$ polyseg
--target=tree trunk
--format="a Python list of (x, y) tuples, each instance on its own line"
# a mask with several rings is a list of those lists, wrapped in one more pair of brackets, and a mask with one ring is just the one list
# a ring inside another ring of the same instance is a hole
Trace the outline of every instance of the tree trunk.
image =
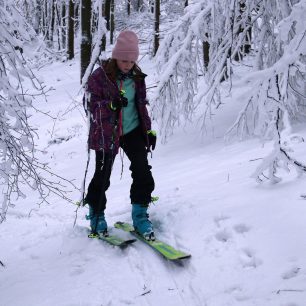
[(73, 0), (69, 0), (68, 9), (67, 31), (68, 42), (67, 43), (67, 55), (69, 60), (73, 59), (74, 57), (74, 2)]
[(127, 0), (127, 12), (128, 16), (130, 16), (131, 10), (131, 0)]
[[(252, 28), (251, 25), (247, 31), (247, 35), (246, 40), (247, 41), (244, 46), (244, 51), (243, 49), (244, 54), (249, 54), (251, 50), (252, 33)], [(251, 21), (251, 17), (248, 17), (249, 21)]]
[(92, 41), (91, 32), (91, 10), (92, 12), (91, 5), (91, 0), (81, 0), (81, 48), (80, 52), (81, 58), (81, 81), (87, 68), (90, 62), (91, 54)]
[(80, 14), (81, 16), (80, 9), (80, 5), (81, 5), (80, 1), (76, 0), (72, 0), (74, 1), (74, 15), (75, 17), (74, 22), (75, 32), (78, 32), (80, 29)]
[[(247, 31), (244, 44), (236, 54), (234, 55), (234, 59), (237, 61), (241, 60), (242, 57), (247, 54), (250, 53), (251, 47), (251, 41), (252, 29), (250, 26), (249, 29)], [(240, 1), (242, 2), (239, 2), (239, 15), (240, 13), (239, 19), (246, 19), (243, 15), (246, 9), (246, 4), (244, 1)], [(245, 28), (243, 25), (240, 25), (237, 34), (234, 34), (238, 36), (239, 34), (244, 32)], [(249, 22), (251, 21), (251, 17), (249, 16), (248, 15), (247, 19)]]
[(109, 0), (105, 0), (104, 6), (104, 10), (103, 15), (106, 21), (106, 27), (109, 32), (110, 29), (110, 24), (111, 8), (111, 2), (113, 1)]
[[(248, 54), (250, 53), (251, 47), (252, 31), (252, 27), (250, 26), (247, 30), (245, 41), (246, 41), (242, 49), (242, 51), (243, 55)], [(244, 1), (242, 2), (240, 2), (240, 10), (241, 16), (246, 10), (246, 2)], [(247, 17), (247, 23), (251, 24), (251, 17), (249, 14)], [(240, 29), (243, 31), (244, 29), (245, 28)]]
[(149, 4), (150, 10), (153, 15), (154, 12), (154, 0), (149, 0)]
[(114, 17), (115, 5), (114, 0), (111, 0), (110, 19), (110, 44), (113, 44), (114, 36), (115, 24)]
[(154, 36), (154, 56), (155, 56), (159, 47), (159, 38), (160, 32), (159, 34), (160, 18), (160, 0), (155, 0), (155, 24), (154, 31), (155, 29)]
[(63, 1), (61, 7), (61, 28), (62, 44), (63, 48), (66, 48), (66, 43), (67, 39), (66, 32), (66, 1)]
[[(102, 15), (106, 21), (106, 28), (109, 32), (110, 28), (110, 14), (111, 0), (105, 0), (105, 1), (102, 7)], [(101, 42), (101, 51), (105, 51), (106, 49), (106, 35), (104, 35)]]
[[(206, 41), (204, 41), (203, 44), (203, 56), (204, 66), (204, 70), (207, 71), (209, 63), (209, 56), (210, 44)], [(208, 37), (208, 34), (205, 35)]]
[(62, 41), (62, 30), (61, 19), (61, 15), (59, 11), (59, 7), (57, 3), (55, 5), (55, 14), (56, 16), (55, 21), (57, 22), (57, 26), (56, 28), (57, 32), (58, 46), (58, 47), (59, 52), (62, 48), (63, 50)]
[[(65, 12), (65, 2), (63, 1), (62, 3), (58, 2), (57, 2), (55, 6), (56, 12), (57, 31), (58, 39), (58, 50), (60, 50), (60, 51), (65, 49), (65, 29), (64, 25), (65, 19), (65, 14), (63, 18), (63, 9)], [(64, 9), (63, 7), (64, 5)]]
[(185, 0), (185, 7), (189, 6), (188, 5), (188, 0)]
[(48, 1), (46, 0), (44, 0), (43, 18), (43, 32), (45, 39), (49, 40), (49, 25), (48, 18), (49, 20), (48, 15)]
[(137, 5), (137, 9), (136, 9), (138, 12), (142, 10), (143, 2), (143, 0), (137, 0), (136, 7)]
[(53, 38), (54, 34), (55, 20), (55, 0), (52, 0), (51, 7), (51, 17), (50, 34), (50, 38), (49, 36), (51, 46), (53, 46)]
[(37, 1), (36, 8), (35, 17), (33, 26), (36, 33), (39, 34), (41, 28), (42, 12), (42, 5), (41, 1)]

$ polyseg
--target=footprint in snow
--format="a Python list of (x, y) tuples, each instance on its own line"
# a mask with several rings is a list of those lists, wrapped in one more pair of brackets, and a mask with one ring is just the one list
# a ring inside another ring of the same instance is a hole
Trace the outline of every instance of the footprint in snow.
[(41, 257), (35, 254), (31, 254), (30, 257), (30, 259), (35, 260), (37, 260), (41, 258)]
[(214, 218), (214, 222), (216, 223), (217, 227), (221, 227), (221, 223), (222, 223), (227, 220), (231, 218), (230, 217), (225, 215), (220, 215), (222, 216), (218, 216)]
[(83, 268), (79, 266), (76, 266), (72, 268), (74, 269), (68, 274), (73, 277), (74, 276), (76, 276), (81, 274), (85, 272), (84, 268)]
[(241, 263), (244, 268), (256, 268), (262, 264), (262, 260), (255, 256), (255, 251), (249, 248), (246, 248), (242, 250), (240, 254), (240, 259)]
[(238, 224), (233, 227), (236, 233), (241, 234), (243, 234), (250, 231), (250, 227), (245, 224), (241, 223), (242, 224)]
[(223, 230), (222, 230), (216, 233), (215, 236), (216, 239), (221, 242), (225, 242), (229, 241), (232, 237), (231, 233), (227, 230), (225, 229)]
[(301, 268), (297, 267), (293, 267), (291, 268), (287, 271), (282, 274), (282, 278), (285, 280), (293, 278), (297, 276), (298, 275)]
[(242, 287), (241, 289), (240, 285), (234, 285), (230, 286), (227, 290), (226, 288), (225, 293), (231, 294), (236, 293), (241, 293), (242, 291)]

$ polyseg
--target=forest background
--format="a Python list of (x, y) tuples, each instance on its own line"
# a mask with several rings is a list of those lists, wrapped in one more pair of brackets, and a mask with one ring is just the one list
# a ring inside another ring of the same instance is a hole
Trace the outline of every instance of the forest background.
[[(209, 167), (211, 160), (202, 159), (205, 145), (222, 141), (224, 146), (234, 144), (245, 151), (245, 155), (237, 155), (237, 164), (248, 154), (250, 141), (256, 156), (250, 161), (257, 166), (247, 167), (240, 171), (235, 191), (241, 191), (237, 186), (247, 177), (251, 176), (254, 186), (260, 186), (268, 193), (278, 191), (281, 196), (273, 198), (280, 205), (272, 213), (281, 216), (279, 240), (288, 231), (295, 236), (303, 235), (303, 228), (290, 232), (289, 228), (303, 216), (302, 209), (293, 210), (292, 222), (286, 223), (290, 210), (284, 196), (294, 186), (300, 200), (306, 198), (301, 186), (306, 169), (305, 146), (306, 88), (305, 84), (306, 66), (306, 0), (241, 0), (147, 1), (143, 0), (117, 1), (49, 1), (18, 1), (0, 0), (0, 130), (1, 226), (5, 233), (15, 232), (24, 213), (23, 202), (32, 213), (32, 205), (51, 204), (60, 200), (75, 209), (75, 202), (82, 199), (86, 185), (84, 175), (87, 159), (81, 172), (73, 178), (52, 163), (53, 155), (46, 152), (54, 145), (58, 145), (57, 154), (62, 154), (62, 147), (80, 136), (82, 140), (80, 146), (86, 155), (86, 119), (82, 104), (82, 99), (88, 77), (101, 60), (109, 56), (117, 35), (124, 29), (133, 29), (140, 38), (141, 55), (138, 63), (149, 75), (147, 83), (151, 114), (163, 152), (172, 151), (166, 165), (170, 165), (176, 148), (185, 149), (177, 156), (182, 173), (187, 165), (202, 183), (216, 171), (230, 171), (224, 163), (232, 161), (233, 156), (220, 154), (221, 160), (212, 162), (214, 169)], [(192, 288), (186, 291), (186, 300), (201, 306), (207, 293), (198, 287), (205, 273), (200, 270), (190, 275), (196, 278), (195, 286), (199, 291), (198, 298), (192, 299)], [(65, 84), (65, 72), (74, 66), (74, 90), (70, 100), (55, 91)], [(219, 214), (213, 221), (220, 230), (214, 235), (217, 242), (227, 242), (234, 238), (230, 231), (220, 229), (229, 218)], [(62, 122), (63, 114), (72, 118), (76, 111), (84, 120), (81, 126), (75, 124), (68, 134), (56, 134), (58, 127), (66, 127)], [(257, 268), (261, 262), (252, 249), (244, 248), (239, 254), (245, 267)], [(282, 279), (301, 279), (305, 276), (302, 262), (297, 263), (283, 270)], [(197, 249), (196, 239), (191, 239), (189, 247), (195, 259), (205, 258), (205, 252)], [(245, 234), (253, 227), (267, 225), (259, 221), (251, 226), (233, 224), (236, 233)], [(245, 293), (243, 287), (231, 284), (231, 293), (236, 296), (233, 303), (244, 300), (240, 293)], [(207, 194), (197, 194), (202, 188), (200, 183), (190, 184), (195, 203)], [(217, 188), (219, 182), (212, 179), (216, 186), (210, 186), (212, 192), (224, 192), (224, 198), (234, 203), (227, 189)], [(188, 149), (178, 141), (182, 130), (191, 131), (192, 135), (181, 137), (188, 145)], [(186, 174), (181, 180), (188, 187), (194, 176)], [(269, 205), (256, 191), (247, 189), (251, 195)], [(169, 174), (159, 171), (166, 184), (172, 181)], [(188, 223), (201, 224), (201, 220), (191, 215)], [(217, 305), (233, 305), (224, 296)], [(1, 254), (1, 266), (6, 266), (9, 258)], [(43, 123), (48, 123), (48, 140), (43, 132)], [(205, 239), (203, 245), (221, 250)], [(163, 221), (174, 219), (159, 212)], [(184, 157), (185, 153), (193, 157), (189, 164)], [(57, 82), (50, 82), (52, 73), (56, 74)], [(264, 210), (254, 214), (263, 219)], [(249, 293), (254, 304), (258, 296)], [(181, 194), (179, 202), (189, 197)], [(14, 213), (19, 206), (23, 214)], [(304, 292), (304, 288), (299, 288), (292, 292)], [(48, 145), (42, 148), (42, 137)], [(178, 171), (172, 173), (179, 181)], [(8, 240), (2, 244), (13, 247)], [(291, 238), (286, 236), (286, 243), (290, 244)], [(203, 162), (203, 169), (195, 167)], [(159, 192), (168, 200), (166, 192)], [(206, 235), (198, 228), (201, 237)], [(28, 239), (26, 249), (32, 244)], [(185, 233), (193, 234), (192, 228)], [(184, 218), (183, 211), (177, 215)], [(174, 231), (181, 229), (179, 223)], [(228, 183), (232, 179), (228, 173)]]

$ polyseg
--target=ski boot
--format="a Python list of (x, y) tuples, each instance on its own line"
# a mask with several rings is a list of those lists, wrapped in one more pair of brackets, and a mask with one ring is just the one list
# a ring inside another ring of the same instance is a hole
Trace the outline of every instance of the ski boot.
[(105, 219), (105, 216), (103, 211), (97, 214), (95, 214), (93, 209), (90, 205), (89, 208), (89, 215), (86, 216), (87, 220), (90, 220), (90, 225), (92, 233), (93, 234), (103, 235), (103, 236), (107, 237), (108, 235), (107, 227), (107, 223)]
[(154, 233), (151, 221), (149, 219), (149, 215), (147, 212), (148, 207), (147, 206), (143, 206), (140, 204), (132, 204), (132, 215), (133, 225), (136, 231), (147, 240), (151, 240), (154, 241), (155, 239)]

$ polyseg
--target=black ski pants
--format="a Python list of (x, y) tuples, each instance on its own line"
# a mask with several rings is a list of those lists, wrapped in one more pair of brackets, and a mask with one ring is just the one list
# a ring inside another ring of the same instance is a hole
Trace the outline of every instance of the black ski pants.
[[(131, 174), (133, 181), (130, 190), (130, 198), (132, 204), (137, 204), (148, 205), (151, 201), (151, 194), (155, 186), (153, 177), (151, 171), (151, 167), (148, 163), (146, 146), (142, 131), (140, 127), (138, 127), (120, 138), (120, 146), (124, 151), (131, 163), (130, 166)], [(86, 201), (93, 209), (95, 213), (98, 213), (105, 210), (107, 200), (105, 192), (106, 192), (110, 185), (110, 177), (114, 160), (115, 157), (108, 153), (105, 153), (101, 151), (96, 151), (96, 165), (94, 175), (89, 185)]]

